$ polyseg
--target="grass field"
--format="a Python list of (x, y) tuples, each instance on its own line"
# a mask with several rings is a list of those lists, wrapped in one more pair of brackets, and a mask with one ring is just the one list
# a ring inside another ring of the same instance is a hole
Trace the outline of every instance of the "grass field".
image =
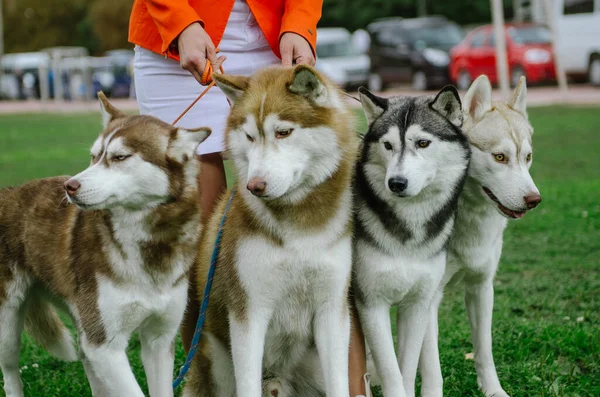
[[(541, 206), (522, 220), (511, 222), (505, 234), (504, 254), (496, 282), (496, 303), (494, 313), (494, 354), (501, 382), (511, 396), (600, 396), (600, 108), (576, 108), (548, 107), (531, 109), (530, 117), (535, 128), (533, 175), (544, 199)], [(88, 165), (88, 149), (100, 128), (100, 114), (80, 115), (20, 115), (0, 116), (0, 186), (19, 184), (33, 178), (76, 173)], [(473, 361), (465, 359), (465, 354), (472, 352), (468, 323), (460, 291), (448, 291), (442, 305), (440, 317), (440, 346), (446, 396), (479, 396)], [(63, 363), (52, 358), (34, 344), (27, 335), (22, 342), (21, 366), (26, 396), (91, 396), (81, 363)], [(130, 344), (130, 358), (138, 379), (145, 385), (139, 354), (139, 343), (136, 338)], [(176, 367), (183, 362), (182, 350), (178, 345)]]

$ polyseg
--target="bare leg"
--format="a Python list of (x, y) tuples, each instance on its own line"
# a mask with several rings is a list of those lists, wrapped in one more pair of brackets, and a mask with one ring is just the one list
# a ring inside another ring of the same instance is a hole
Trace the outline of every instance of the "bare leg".
[(367, 371), (366, 366), (366, 352), (365, 341), (357, 310), (355, 304), (354, 298), (351, 294), (350, 299), (351, 331), (350, 336), (349, 365), (350, 396), (355, 397), (361, 395), (367, 396), (366, 386), (363, 377)]
[[(199, 156), (201, 170), (198, 176), (198, 186), (200, 194), (200, 201), (202, 213), (202, 222), (206, 223), (211, 215), (218, 200), (226, 189), (226, 176), (222, 157), (220, 153), (212, 153)], [(181, 326), (181, 335), (184, 348), (187, 354), (190, 348), (199, 312), (198, 289), (196, 285), (196, 277), (192, 269), (189, 281), (188, 302), (183, 322)]]

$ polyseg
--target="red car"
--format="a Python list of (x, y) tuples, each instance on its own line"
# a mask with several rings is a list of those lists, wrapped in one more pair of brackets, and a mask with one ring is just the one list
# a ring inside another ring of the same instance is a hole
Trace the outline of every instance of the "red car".
[[(525, 75), (529, 84), (555, 80), (555, 72), (551, 42), (551, 33), (547, 27), (537, 24), (505, 24), (505, 33), (511, 85), (516, 85), (520, 76)], [(461, 43), (453, 48), (450, 53), (450, 77), (459, 89), (466, 90), (474, 79), (483, 74), (488, 76), (492, 84), (497, 84), (495, 45), (495, 38), (492, 25), (486, 25), (478, 28), (469, 33)]]

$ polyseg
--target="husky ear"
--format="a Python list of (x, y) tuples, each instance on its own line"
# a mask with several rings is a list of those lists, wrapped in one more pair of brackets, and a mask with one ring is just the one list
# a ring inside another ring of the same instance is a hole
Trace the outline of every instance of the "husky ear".
[(521, 76), (514, 91), (513, 95), (511, 99), (508, 104), (511, 108), (523, 115), (527, 119), (528, 117), (526, 108), (527, 102), (527, 95), (526, 80), (525, 76)]
[(361, 86), (358, 90), (361, 104), (369, 125), (370, 125), (387, 110), (389, 102), (387, 98), (378, 97), (365, 88)]
[(430, 105), (431, 108), (439, 113), (454, 125), (461, 128), (463, 120), (460, 97), (455, 87), (451, 85), (446, 85), (437, 95)]
[(492, 89), (490, 81), (486, 75), (481, 75), (474, 81), (465, 95), (463, 102), (463, 110), (475, 121), (480, 120), (486, 113), (492, 109)]
[(101, 112), (102, 116), (103, 128), (106, 129), (109, 123), (113, 120), (120, 117), (124, 117), (126, 115), (114, 107), (108, 100), (103, 92), (99, 91), (97, 95), (100, 102)]
[(328, 97), (327, 93), (327, 89), (316, 73), (315, 70), (308, 66), (304, 65), (299, 65), (294, 68), (292, 81), (287, 84), (288, 90), (293, 93), (304, 97), (316, 104), (321, 106), (325, 106)]
[(250, 78), (245, 76), (233, 75), (225, 75), (214, 71), (212, 77), (215, 83), (223, 92), (229, 99), (234, 104), (243, 94), (247, 90), (249, 83)]
[(172, 131), (167, 150), (167, 156), (176, 160), (181, 163), (183, 163), (193, 156), (195, 151), (199, 144), (205, 140), (211, 133), (211, 129), (206, 127), (202, 127), (195, 129), (190, 129), (178, 128)]

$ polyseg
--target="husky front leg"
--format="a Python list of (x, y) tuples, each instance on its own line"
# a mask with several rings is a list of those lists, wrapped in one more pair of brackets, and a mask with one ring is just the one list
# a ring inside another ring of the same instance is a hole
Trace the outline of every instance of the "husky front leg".
[(229, 317), (230, 329), (231, 346), (236, 386), (236, 397), (260, 397), (262, 392), (262, 363), (264, 352), (264, 344), (266, 334), (272, 311), (262, 308), (249, 306), (243, 317), (230, 313)]
[(135, 378), (129, 364), (127, 356), (125, 352), (127, 345), (128, 338), (114, 338), (125, 342), (115, 343), (113, 338), (113, 344), (93, 345), (85, 337), (81, 344), (83, 353), (87, 360), (86, 371), (90, 370), (94, 375), (99, 384), (97, 388), (105, 391), (108, 396), (145, 397)]
[(151, 397), (169, 397), (173, 396), (173, 390), (172, 386), (174, 365), (174, 335), (154, 337), (149, 332), (140, 332), (142, 360), (148, 383), (149, 393)]
[(430, 314), (431, 298), (416, 302), (405, 307), (398, 307), (397, 316), (398, 348), (398, 361), (404, 380), (404, 386), (407, 397), (413, 397), (415, 394), (415, 386), (416, 374), (418, 366), (419, 358), (428, 324)]
[(169, 397), (173, 396), (173, 391), (172, 387), (174, 364), (174, 343), (178, 328), (183, 318), (187, 296), (188, 282), (182, 282), (179, 288), (171, 292), (172, 299), (168, 310), (159, 317), (153, 317), (152, 320), (146, 322), (139, 332), (140, 336), (142, 360), (148, 382), (149, 393), (151, 397)]
[(102, 385), (102, 384), (92, 369), (90, 364), (86, 357), (82, 355), (81, 360), (89, 384), (92, 392), (92, 396), (97, 397), (101, 397), (108, 396), (108, 394)]
[(394, 350), (393, 335), (392, 337), (390, 314), (390, 305), (386, 303), (382, 302), (378, 305), (364, 305), (357, 301), (357, 306), (361, 323), (369, 347), (372, 354), (375, 366), (382, 383), (383, 393), (384, 397), (405, 397), (406, 393), (404, 388), (403, 379)]
[(502, 389), (497, 375), (492, 353), (492, 323), (493, 301), (494, 290), (493, 289), (493, 277), (487, 277), (483, 281), (473, 282), (469, 279), (465, 280), (465, 301), (471, 328), (472, 338), (474, 349), (474, 355), (479, 387), (486, 396), (503, 397), (508, 397), (508, 394)]
[(326, 395), (329, 397), (349, 397), (348, 363), (350, 330), (350, 323), (349, 310), (347, 306), (346, 293), (344, 292), (332, 298), (323, 307), (319, 308), (316, 314), (314, 325), (315, 340), (320, 359), (326, 386)]
[(419, 367), (422, 381), (421, 392), (422, 397), (439, 397), (443, 396), (443, 378), (440, 365), (438, 341), (439, 336), (438, 317), (439, 306), (443, 295), (441, 290), (438, 290), (435, 295), (429, 311), (429, 320), (419, 360)]
[(0, 307), (0, 368), (2, 372), (4, 383), (4, 390), (7, 397), (23, 397), (23, 387), (19, 370), (19, 355), (21, 335), (23, 330), (25, 313), (23, 303), (9, 297)]

